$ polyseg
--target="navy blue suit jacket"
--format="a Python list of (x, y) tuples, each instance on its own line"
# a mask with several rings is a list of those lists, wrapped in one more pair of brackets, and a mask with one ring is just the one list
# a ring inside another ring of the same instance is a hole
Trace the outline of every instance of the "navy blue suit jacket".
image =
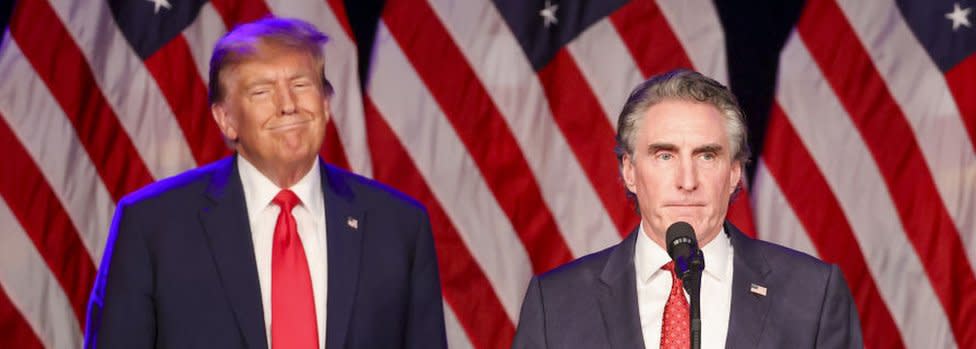
[[(243, 190), (234, 155), (209, 165), (148, 186), (120, 200), (89, 306), (85, 347), (114, 348), (267, 348), (261, 294)], [(328, 348), (446, 348), (443, 312), (435, 252), (428, 217), (422, 205), (397, 192), (375, 182), (321, 163), (327, 227), (328, 275), (326, 344)], [(349, 224), (351, 218), (359, 224)]]
[[(862, 344), (859, 320), (849, 289), (839, 269), (812, 257), (787, 248), (747, 237), (728, 222), (724, 227), (733, 247), (733, 278), (731, 308), (726, 348), (861, 348)], [(605, 250), (586, 256), (532, 280), (523, 303), (513, 348), (640, 348), (644, 346), (638, 311), (634, 257), (637, 229), (622, 242)], [(752, 284), (767, 287), (767, 296), (761, 296), (749, 291)]]

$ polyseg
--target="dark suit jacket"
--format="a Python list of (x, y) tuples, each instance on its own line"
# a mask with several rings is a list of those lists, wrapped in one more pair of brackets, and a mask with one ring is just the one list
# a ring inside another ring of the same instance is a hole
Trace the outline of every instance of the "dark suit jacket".
[[(243, 190), (234, 155), (223, 160), (147, 186), (121, 200), (117, 209), (107, 245), (89, 305), (86, 338), (86, 347), (114, 348), (267, 348), (262, 301)], [(326, 209), (328, 274), (326, 343), (328, 348), (446, 348), (443, 312), (435, 252), (428, 217), (422, 205), (397, 192), (375, 182), (321, 163), (322, 184)], [(358, 220), (358, 228), (352, 227), (348, 218)]]
[[(731, 311), (726, 343), (726, 348), (861, 348), (862, 344), (857, 312), (847, 285), (838, 268), (796, 251), (745, 236), (728, 222), (724, 227), (730, 237), (734, 255)], [(634, 258), (637, 229), (621, 243), (602, 251), (586, 256), (532, 280), (523, 303), (514, 348), (643, 348), (643, 340), (638, 312)], [(751, 284), (766, 286), (768, 295), (760, 296), (749, 291)]]

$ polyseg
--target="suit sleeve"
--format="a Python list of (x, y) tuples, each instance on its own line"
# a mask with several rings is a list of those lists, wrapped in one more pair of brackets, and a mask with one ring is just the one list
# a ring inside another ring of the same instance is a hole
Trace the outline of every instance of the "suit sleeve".
[(849, 288), (842, 274), (837, 266), (831, 264), (831, 271), (828, 280), (827, 290), (819, 323), (816, 348), (863, 348), (863, 342), (858, 313)]
[(85, 348), (153, 348), (155, 340), (155, 321), (154, 304), (152, 296), (152, 270), (147, 245), (140, 228), (146, 222), (136, 222), (123, 202), (119, 204), (110, 230), (109, 236), (89, 303), (85, 341)]
[(405, 339), (405, 348), (447, 348), (443, 309), (436, 253), (434, 247), (433, 236), (427, 214), (423, 212), (420, 216), (419, 228), (416, 237), (413, 266), (411, 270), (410, 300)]
[(517, 329), (512, 346), (513, 349), (536, 348), (546, 348), (545, 323), (545, 316), (541, 290), (539, 283), (538, 277), (533, 277), (529, 285), (524, 298), (521, 310)]

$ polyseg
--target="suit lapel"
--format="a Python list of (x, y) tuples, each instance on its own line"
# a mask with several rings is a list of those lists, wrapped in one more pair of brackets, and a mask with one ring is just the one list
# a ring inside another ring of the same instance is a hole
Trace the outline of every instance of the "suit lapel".
[(731, 308), (726, 348), (754, 348), (759, 346), (759, 341), (765, 325), (765, 319), (771, 304), (770, 296), (761, 296), (752, 292), (751, 288), (753, 284), (766, 287), (766, 278), (771, 270), (762, 253), (756, 246), (757, 241), (746, 236), (730, 224), (726, 222), (725, 229), (730, 237), (734, 255), (733, 278)]
[(644, 344), (640, 324), (637, 301), (634, 256), (635, 247), (638, 230), (635, 230), (613, 250), (600, 276), (602, 284), (598, 293), (599, 301), (606, 331), (612, 348), (642, 348)]
[(364, 210), (357, 205), (355, 194), (340, 171), (320, 161), (322, 172), (322, 184), (326, 209), (328, 276), (326, 347), (333, 348), (344, 348), (358, 283), (363, 237), (367, 230)]
[(202, 210), (199, 215), (223, 286), (248, 347), (253, 348), (267, 348), (267, 341), (264, 323), (262, 303), (253, 246), (242, 186), (236, 164), (236, 156), (224, 158), (215, 164), (216, 170), (211, 179), (206, 195), (212, 201), (213, 205)]

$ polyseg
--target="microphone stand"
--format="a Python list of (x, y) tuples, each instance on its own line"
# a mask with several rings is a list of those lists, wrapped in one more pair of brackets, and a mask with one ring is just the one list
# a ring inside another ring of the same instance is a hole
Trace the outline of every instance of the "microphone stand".
[(692, 255), (689, 261), (689, 271), (682, 280), (685, 288), (689, 294), (690, 302), (690, 313), (691, 319), (690, 323), (691, 349), (701, 349), (701, 325), (700, 302), (700, 295), (702, 271), (704, 268), (704, 260), (702, 252), (696, 249), (696, 253)]

